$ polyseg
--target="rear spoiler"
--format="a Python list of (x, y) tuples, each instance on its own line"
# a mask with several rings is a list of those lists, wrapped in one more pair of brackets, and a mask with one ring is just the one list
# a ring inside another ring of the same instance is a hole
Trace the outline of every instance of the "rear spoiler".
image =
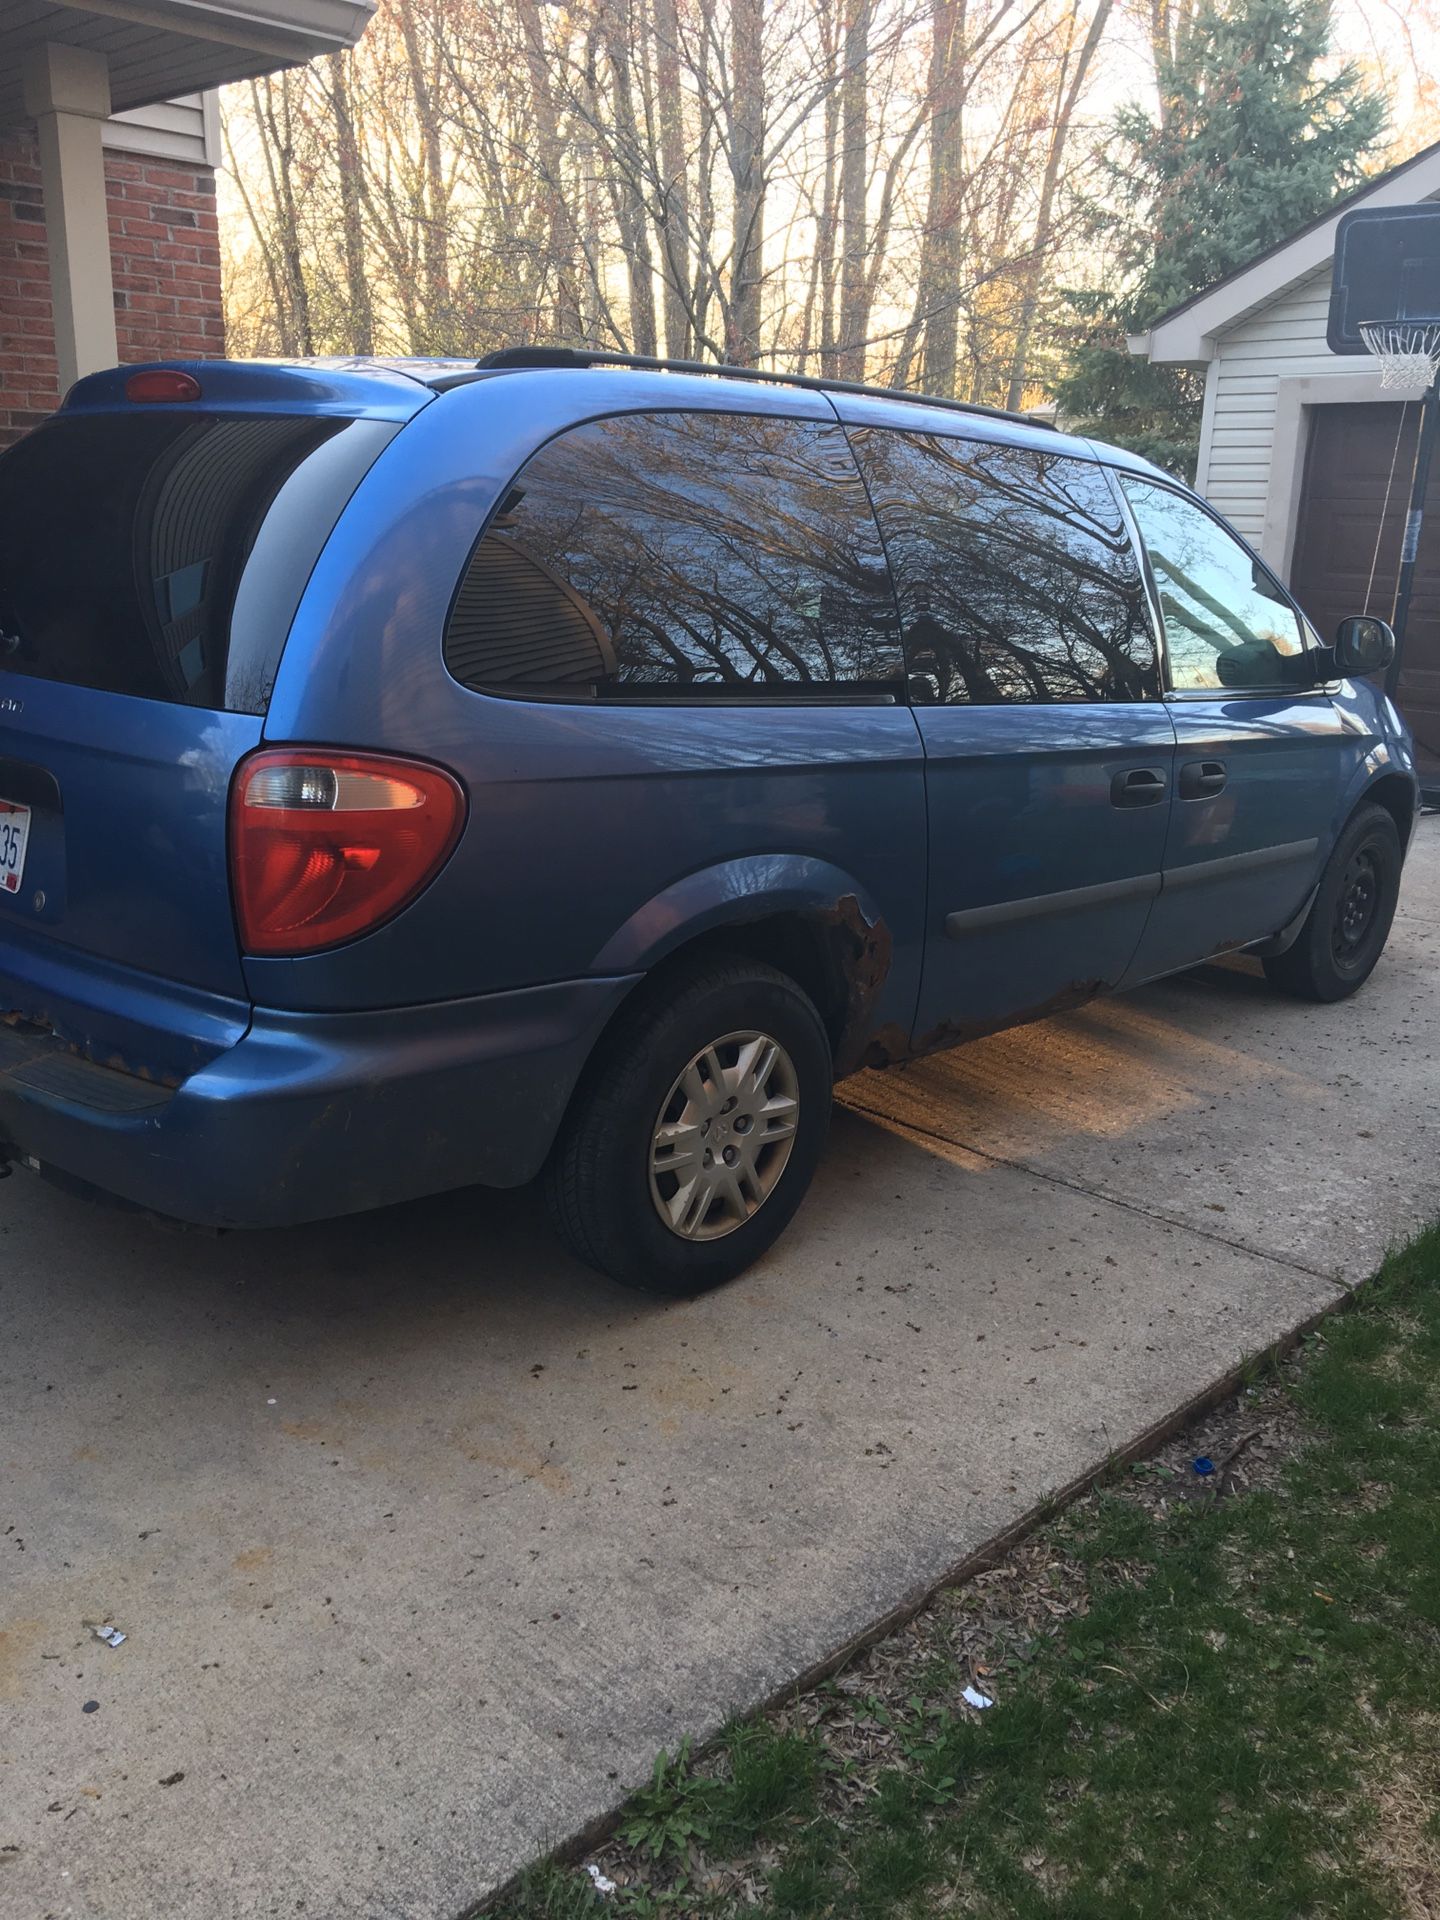
[[(406, 422), (436, 398), (434, 391), (418, 379), (394, 369), (366, 366), (213, 360), (174, 360), (108, 369), (82, 378), (70, 389), (62, 404), (61, 414), (131, 411), (140, 406), (182, 411), (193, 408), (230, 413), (308, 414)], [(189, 376), (198, 388), (198, 397), (175, 400), (135, 399), (126, 389), (136, 374), (169, 371)]]

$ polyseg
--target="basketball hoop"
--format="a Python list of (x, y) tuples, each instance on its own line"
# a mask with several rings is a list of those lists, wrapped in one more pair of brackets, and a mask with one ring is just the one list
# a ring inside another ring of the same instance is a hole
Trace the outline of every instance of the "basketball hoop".
[[(1340, 355), (1372, 354), (1379, 364), (1382, 388), (1421, 395), (1409, 500), (1395, 579), (1392, 619), (1396, 645), (1384, 682), (1392, 702), (1399, 694), (1408, 624), (1420, 549), (1430, 471), (1440, 434), (1440, 202), (1426, 201), (1403, 205), (1353, 207), (1337, 221), (1326, 334), (1329, 350)], [(1401, 406), (1396, 441), (1397, 460), (1409, 406)], [(1388, 481), (1379, 525), (1382, 535), (1390, 488)]]
[(1428, 388), (1440, 372), (1440, 320), (1360, 321), (1358, 331), (1366, 351), (1379, 362), (1382, 387), (1388, 389)]

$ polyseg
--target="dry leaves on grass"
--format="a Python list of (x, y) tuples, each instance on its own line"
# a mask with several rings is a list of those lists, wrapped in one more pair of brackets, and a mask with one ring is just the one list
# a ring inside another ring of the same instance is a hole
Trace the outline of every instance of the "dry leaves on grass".
[[(1065, 1528), (1050, 1526), (1008, 1549), (995, 1565), (938, 1594), (911, 1620), (855, 1657), (833, 1679), (772, 1709), (765, 1722), (772, 1730), (820, 1743), (825, 1756), (814, 1803), (804, 1820), (830, 1819), (843, 1831), (863, 1824), (883, 1775), (903, 1760), (906, 1741), (928, 1717), (969, 1715), (962, 1691), (968, 1683), (1003, 1706), (1007, 1675), (1031, 1663), (1042, 1646), (1090, 1610), (1089, 1573), (1065, 1548)], [(1282, 1491), (1285, 1466), (1306, 1438), (1292, 1401), (1274, 1386), (1241, 1390), (1099, 1493), (1085, 1494), (1072, 1511), (1078, 1520), (1099, 1497), (1132, 1501), (1154, 1519), (1180, 1501), (1211, 1501), (1259, 1489)], [(665, 1914), (687, 1920), (726, 1900), (741, 1908), (760, 1904), (780, 1853), (773, 1841), (731, 1859), (719, 1859), (691, 1844), (683, 1860), (654, 1861), (615, 1840), (591, 1857), (618, 1886), (666, 1897)], [(713, 1749), (695, 1763), (698, 1776), (718, 1779), (728, 1764), (722, 1749)], [(931, 1894), (933, 1911), (943, 1913), (956, 1904), (956, 1890), (941, 1887)], [(1026, 1865), (1058, 1895), (1064, 1888), (1039, 1859)], [(1406, 1920), (1440, 1920), (1440, 1910), (1415, 1904)], [(1217, 1471), (1203, 1478), (1192, 1470), (1196, 1456), (1209, 1456)], [(1143, 1568), (1111, 1564), (1110, 1576), (1144, 1578)]]
[(1414, 1747), (1383, 1781), (1370, 1789), (1377, 1816), (1376, 1830), (1368, 1837), (1368, 1849), (1376, 1864), (1391, 1877), (1401, 1897), (1403, 1920), (1440, 1920), (1440, 1830), (1437, 1826), (1437, 1812), (1440, 1808), (1440, 1715), (1430, 1715), (1413, 1725)]

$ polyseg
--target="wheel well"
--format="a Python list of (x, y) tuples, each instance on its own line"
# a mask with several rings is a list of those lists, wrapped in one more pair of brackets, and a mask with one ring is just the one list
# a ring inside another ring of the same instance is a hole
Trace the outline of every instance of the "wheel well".
[(1370, 803), (1382, 805), (1393, 817), (1401, 841), (1402, 849), (1408, 845), (1415, 821), (1415, 789), (1412, 781), (1404, 774), (1392, 773), (1382, 776), (1365, 789), (1356, 806)]
[[(795, 981), (816, 1005), (838, 1061), (874, 993), (862, 976), (868, 936), (883, 935), (883, 928), (868, 928), (852, 899), (827, 912), (790, 912), (710, 929), (675, 948), (651, 971), (651, 980), (662, 980), (670, 971), (711, 954), (739, 955), (773, 967)], [(888, 938), (883, 939), (884, 964), (873, 987), (877, 988), (888, 969)]]

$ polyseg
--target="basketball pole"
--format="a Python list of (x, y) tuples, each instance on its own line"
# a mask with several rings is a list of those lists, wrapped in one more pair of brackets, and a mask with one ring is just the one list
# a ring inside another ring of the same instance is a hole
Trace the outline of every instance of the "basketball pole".
[(1409, 508), (1406, 519), (1396, 589), (1392, 625), (1395, 636), (1395, 652), (1385, 679), (1385, 693), (1393, 701), (1397, 694), (1424, 515), (1424, 507), (1435, 446), (1440, 434), (1440, 373), (1437, 373), (1422, 399), (1419, 435)]

